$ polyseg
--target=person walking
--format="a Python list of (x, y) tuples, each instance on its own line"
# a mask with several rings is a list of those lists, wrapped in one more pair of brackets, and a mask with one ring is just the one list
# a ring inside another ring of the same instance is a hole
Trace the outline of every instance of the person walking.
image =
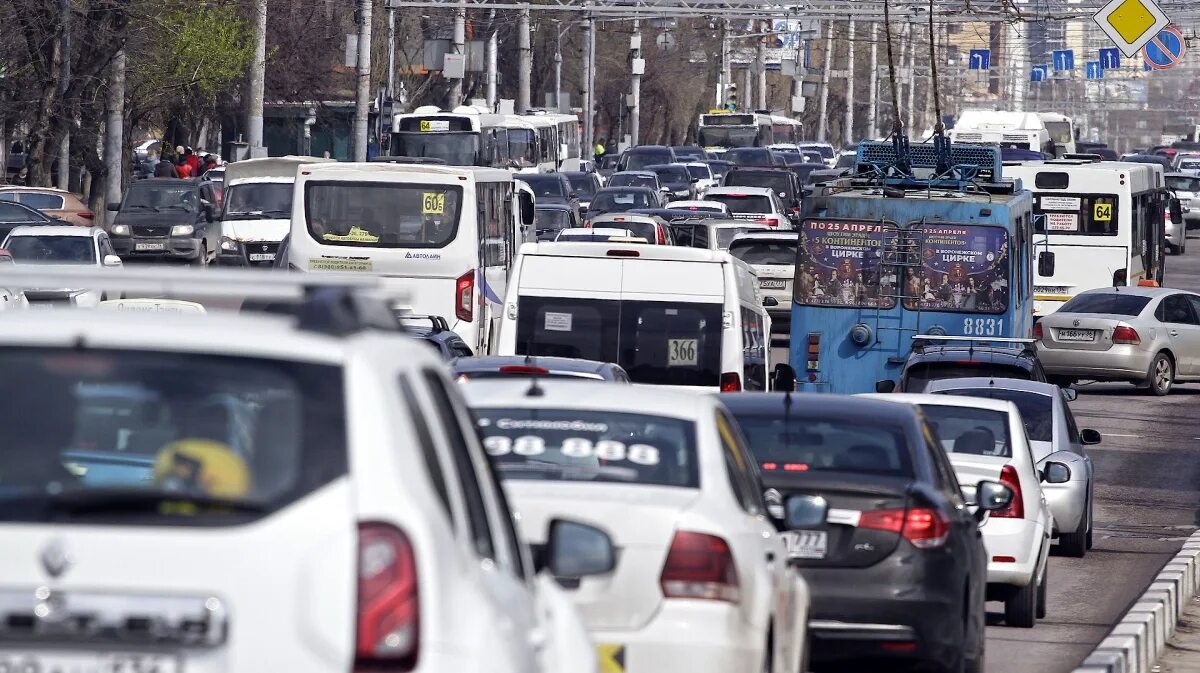
[(599, 165), (603, 157), (607, 151), (603, 140), (597, 140), (597, 141), (593, 149), (595, 163)]

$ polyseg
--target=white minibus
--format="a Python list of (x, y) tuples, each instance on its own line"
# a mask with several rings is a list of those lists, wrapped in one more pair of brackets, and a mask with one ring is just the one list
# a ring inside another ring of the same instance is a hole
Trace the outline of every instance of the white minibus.
[(217, 260), (218, 264), (236, 266), (269, 267), (273, 266), (282, 238), (289, 233), (293, 198), (293, 186), (298, 166), (328, 161), (312, 157), (285, 156), (249, 159), (226, 164), (223, 210)]
[(765, 390), (768, 386), (770, 317), (764, 309), (755, 274), (748, 265), (722, 251), (629, 243), (554, 242), (521, 245), (505, 302), (498, 354), (570, 357), (617, 363), (625, 369), (634, 383), (678, 387), (691, 390)]
[(444, 317), (476, 354), (493, 353), (502, 299), (505, 294), (513, 255), (521, 235), (511, 173), (500, 169), (388, 163), (327, 163), (301, 167), (296, 180), (288, 261), (301, 271), (371, 272), (386, 278), (385, 286), (406, 299), (397, 310)]

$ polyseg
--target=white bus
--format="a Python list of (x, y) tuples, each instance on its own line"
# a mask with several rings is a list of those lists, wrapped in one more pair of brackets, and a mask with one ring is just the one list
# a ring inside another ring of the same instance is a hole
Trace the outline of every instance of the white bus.
[(950, 140), (954, 143), (987, 144), (997, 144), (1003, 148), (1015, 148), (1043, 152), (1050, 156), (1055, 156), (1055, 152), (1051, 148), (1051, 135), (1037, 114), (1030, 112), (996, 111), (984, 110), (969, 110), (961, 113), (954, 126), (949, 132)]
[(771, 115), (751, 112), (731, 112), (720, 110), (711, 110), (707, 113), (699, 115), (697, 137), (698, 143), (707, 149), (722, 150), (738, 147), (765, 147), (780, 141), (775, 141)]
[(527, 117), (534, 117), (553, 122), (556, 127), (558, 148), (557, 169), (563, 171), (579, 171), (581, 158), (585, 159), (591, 156), (590, 151), (584, 153), (581, 143), (579, 120), (575, 115), (552, 112), (532, 111)]
[(1076, 154), (1076, 130), (1072, 118), (1058, 113), (1039, 113), (1036, 114), (1042, 122), (1051, 139), (1055, 144), (1055, 156), (1061, 158), (1068, 154)]
[(250, 159), (227, 163), (217, 264), (237, 266), (272, 266), (283, 237), (289, 233), (293, 198), (293, 188), (298, 166), (328, 161), (312, 157), (286, 156)]
[(550, 172), (558, 169), (560, 152), (558, 126), (554, 120), (542, 116), (530, 115), (504, 115), (504, 123), (508, 131), (510, 155), (513, 168), (519, 172)]
[(510, 165), (508, 134), (505, 116), (491, 113), (485, 108), (461, 106), (447, 113), (434, 106), (422, 106), (410, 113), (394, 114), (389, 155), (439, 159), (452, 166), (475, 166), (505, 168)]
[(1052, 160), (1009, 164), (1004, 167), (1005, 177), (1020, 178), (1025, 188), (1034, 193), (1035, 316), (1041, 317), (1054, 312), (1073, 296), (1085, 290), (1114, 286), (1134, 286), (1145, 279), (1163, 283), (1165, 235), (1164, 213), (1167, 209), (1169, 194), (1165, 189), (1162, 168), (1156, 164)]
[(521, 237), (512, 174), (500, 169), (376, 163), (327, 163), (304, 167), (297, 175), (293, 205), (289, 259), (299, 270), (373, 273), (385, 277), (385, 286), (405, 298), (398, 310), (443, 317), (477, 354), (493, 353), (500, 312), (514, 253)]

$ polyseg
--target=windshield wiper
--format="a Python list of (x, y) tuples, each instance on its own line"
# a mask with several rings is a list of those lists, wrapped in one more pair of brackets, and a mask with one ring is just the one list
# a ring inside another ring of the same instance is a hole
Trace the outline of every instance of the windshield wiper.
[(131, 205), (126, 207), (130, 210), (149, 210), (155, 212), (160, 212), (160, 209), (156, 207), (147, 205)]
[(52, 495), (25, 492), (14, 497), (0, 496), (0, 501), (10, 505), (17, 501), (36, 505), (41, 504), (52, 511), (73, 514), (83, 514), (103, 512), (153, 512), (176, 515), (187, 515), (197, 513), (226, 512), (256, 514), (268, 511), (267, 503), (189, 493), (141, 488), (74, 488)]

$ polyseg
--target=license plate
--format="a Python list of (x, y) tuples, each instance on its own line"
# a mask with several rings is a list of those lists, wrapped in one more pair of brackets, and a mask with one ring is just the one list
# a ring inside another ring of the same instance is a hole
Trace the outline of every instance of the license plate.
[(253, 253), (249, 254), (249, 261), (274, 261), (275, 257), (276, 257), (275, 253)]
[(790, 558), (813, 559), (824, 559), (827, 553), (827, 531), (807, 531), (801, 530), (799, 531), (787, 531), (783, 533)]
[(784, 289), (786, 286), (786, 280), (761, 279), (760, 282), (760, 287), (764, 289)]
[(72, 673), (76, 671), (102, 671), (106, 673), (178, 673), (181, 669), (178, 657), (164, 654), (145, 654), (122, 652), (29, 652), (23, 650), (19, 653), (0, 651), (0, 671), (51, 673)]
[(1086, 329), (1058, 329), (1058, 341), (1090, 342), (1095, 340), (1095, 336), (1096, 330)]
[(160, 251), (165, 250), (165, 243), (145, 243), (139, 242), (135, 244), (135, 251)]

